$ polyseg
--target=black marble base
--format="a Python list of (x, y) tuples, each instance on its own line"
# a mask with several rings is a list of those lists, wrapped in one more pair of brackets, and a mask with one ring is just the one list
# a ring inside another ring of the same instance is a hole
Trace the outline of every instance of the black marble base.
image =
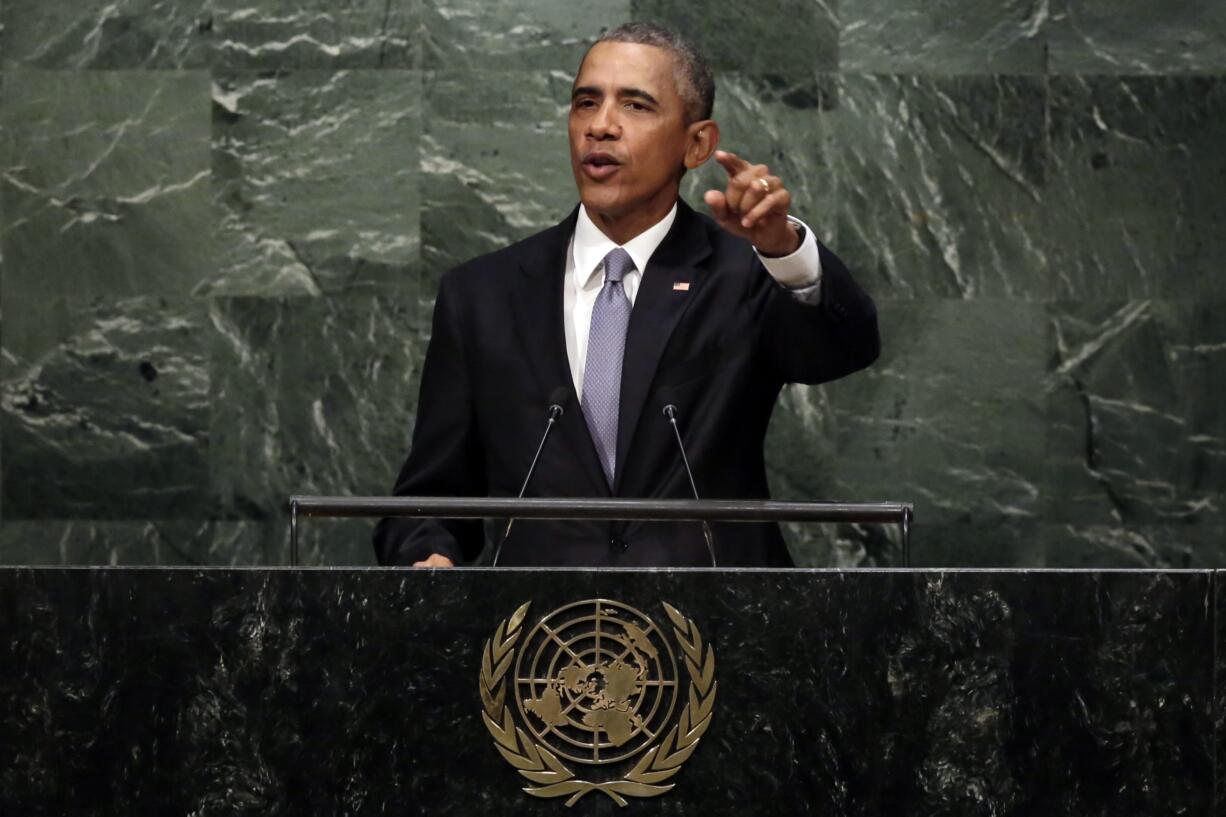
[[(1212, 572), (655, 571), (88, 569), (0, 570), (0, 813), (25, 815), (543, 814), (792, 815), (1207, 815), (1214, 808), (1215, 726), (1215, 598)], [(496, 751), (484, 724), (478, 686), (482, 644), (519, 605), (530, 600), (529, 623), (563, 604), (601, 596), (638, 607), (669, 631), (663, 600), (689, 615), (715, 652), (718, 693), (711, 727), (667, 794), (619, 808), (601, 793), (589, 794), (568, 810), (562, 800), (536, 800), (520, 792), (525, 782)]]

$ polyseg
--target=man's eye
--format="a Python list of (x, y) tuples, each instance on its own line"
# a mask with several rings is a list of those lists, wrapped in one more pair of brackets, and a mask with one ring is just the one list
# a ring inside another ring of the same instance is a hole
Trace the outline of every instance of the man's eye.
[(634, 102), (627, 102), (625, 105), (633, 110), (640, 110), (644, 111), (648, 109), (646, 106), (640, 103)]

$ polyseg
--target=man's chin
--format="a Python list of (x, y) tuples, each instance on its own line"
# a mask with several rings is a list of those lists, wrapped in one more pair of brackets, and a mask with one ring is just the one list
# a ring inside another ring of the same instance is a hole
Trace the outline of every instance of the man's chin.
[(580, 198), (583, 205), (590, 217), (600, 216), (611, 219), (617, 219), (626, 213), (629, 208), (621, 198), (618, 190), (610, 187), (594, 187), (590, 185), (583, 185), (580, 189)]

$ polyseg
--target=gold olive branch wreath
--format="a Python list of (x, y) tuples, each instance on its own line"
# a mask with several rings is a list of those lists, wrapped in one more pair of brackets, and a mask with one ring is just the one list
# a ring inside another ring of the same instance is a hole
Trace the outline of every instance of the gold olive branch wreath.
[(506, 702), (506, 675), (514, 659), (514, 647), (531, 602), (527, 602), (499, 624), (492, 638), (486, 641), (483, 650), (479, 687), (484, 709), (483, 720), (495, 742), (495, 748), (523, 777), (538, 785), (523, 788), (526, 793), (541, 798), (569, 797), (565, 805), (572, 806), (590, 791), (603, 792), (621, 806), (628, 805), (627, 797), (653, 797), (669, 791), (675, 784), (660, 785), (679, 771), (709, 727), (718, 684), (714, 680), (715, 657), (712, 647), (704, 648), (703, 639), (694, 623), (669, 604), (661, 603), (675, 627), (675, 636), (682, 649), (691, 682), (688, 689), (688, 701), (678, 721), (659, 744), (652, 746), (624, 777), (608, 782), (593, 782), (575, 778), (575, 774), (544, 745), (533, 741), (513, 720), (511, 708)]

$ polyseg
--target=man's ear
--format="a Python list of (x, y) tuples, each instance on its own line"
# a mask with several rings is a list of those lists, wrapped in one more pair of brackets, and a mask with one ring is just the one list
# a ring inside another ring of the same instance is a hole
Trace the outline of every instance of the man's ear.
[(694, 169), (706, 162), (713, 154), (718, 146), (720, 138), (720, 132), (718, 124), (714, 120), (708, 119), (695, 122), (687, 127), (687, 148), (684, 161), (686, 169)]

